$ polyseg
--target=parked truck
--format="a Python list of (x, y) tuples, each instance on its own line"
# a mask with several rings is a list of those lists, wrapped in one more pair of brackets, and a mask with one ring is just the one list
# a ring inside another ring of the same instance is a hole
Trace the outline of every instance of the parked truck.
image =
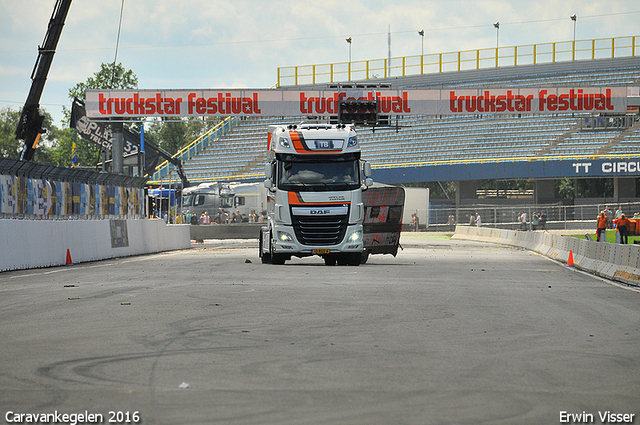
[(261, 228), (259, 239), (259, 254), (263, 263), (283, 264), (293, 256), (300, 257), (316, 255), (321, 256), (327, 265), (360, 265), (364, 251), (363, 238), (363, 222), (365, 211), (361, 193), (373, 184), (370, 164), (361, 161), (361, 152), (356, 131), (351, 125), (339, 124), (302, 124), (286, 126), (268, 126), (268, 145), (265, 186), (267, 190), (267, 224)]
[(262, 183), (227, 183), (214, 182), (210, 183), (201, 183), (200, 185), (183, 189), (181, 206), (183, 211), (188, 210), (199, 216), (206, 211), (213, 220), (217, 215), (221, 209), (231, 217), (233, 213), (240, 212), (243, 217), (243, 221), (248, 221), (249, 215), (253, 210), (258, 217), (262, 211), (266, 211), (266, 190)]

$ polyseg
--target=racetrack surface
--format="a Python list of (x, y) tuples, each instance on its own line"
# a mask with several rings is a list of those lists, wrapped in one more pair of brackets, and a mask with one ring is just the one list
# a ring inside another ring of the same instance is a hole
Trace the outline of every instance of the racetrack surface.
[(8, 423), (7, 413), (86, 412), (103, 414), (107, 423), (109, 411), (138, 412), (143, 424), (559, 424), (562, 413), (592, 413), (597, 421), (599, 410), (639, 415), (640, 373), (640, 294), (526, 251), (489, 244), (406, 235), (399, 256), (372, 256), (364, 266), (326, 266), (318, 256), (292, 260), (283, 266), (260, 264), (254, 241), (219, 241), (196, 245), (189, 250), (46, 269), (0, 273), (0, 313), (3, 347), (0, 351), (0, 392), (2, 423)]

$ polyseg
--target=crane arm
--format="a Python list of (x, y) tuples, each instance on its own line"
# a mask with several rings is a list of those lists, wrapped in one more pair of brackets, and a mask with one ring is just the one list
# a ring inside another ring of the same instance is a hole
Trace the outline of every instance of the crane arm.
[(29, 161), (33, 158), (36, 146), (41, 135), (44, 131), (42, 124), (44, 118), (39, 112), (39, 103), (49, 71), (71, 2), (71, 0), (56, 0), (53, 13), (48, 25), (48, 28), (42, 45), (38, 49), (38, 57), (31, 75), (32, 83), (31, 88), (21, 114), (16, 131), (16, 135), (17, 139), (23, 139), (25, 144), (21, 159)]

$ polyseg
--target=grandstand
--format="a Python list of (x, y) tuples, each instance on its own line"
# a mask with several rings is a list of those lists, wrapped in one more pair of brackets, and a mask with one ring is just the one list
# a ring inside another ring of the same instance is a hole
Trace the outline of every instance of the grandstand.
[[(359, 134), (364, 158), (373, 164), (374, 180), (387, 183), (425, 182), (442, 180), (459, 181), (487, 178), (533, 178), (548, 179), (572, 176), (570, 163), (582, 158), (599, 159), (640, 157), (640, 125), (637, 106), (626, 117), (594, 116), (589, 114), (505, 115), (491, 114), (456, 116), (403, 116), (393, 120), (393, 129), (360, 129)], [(568, 86), (579, 87), (640, 86), (640, 55), (500, 67), (353, 81), (341, 83), (341, 87), (370, 87), (374, 84), (394, 88), (416, 88), (453, 89), (515, 87), (553, 87)], [(235, 119), (234, 128), (183, 163), (188, 179), (195, 183), (222, 179), (257, 180), (263, 172), (268, 124), (300, 122), (300, 117)], [(289, 86), (293, 89), (335, 89), (339, 83)], [(473, 163), (475, 168), (461, 168)], [(166, 179), (178, 179), (169, 174)]]

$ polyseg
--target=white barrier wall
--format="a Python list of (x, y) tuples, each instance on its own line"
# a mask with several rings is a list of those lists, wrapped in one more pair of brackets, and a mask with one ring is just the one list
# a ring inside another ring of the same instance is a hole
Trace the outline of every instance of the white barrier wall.
[[(111, 258), (190, 248), (190, 238), (189, 225), (167, 225), (163, 220), (134, 219), (120, 220), (33, 220), (0, 219), (0, 271), (13, 270), (65, 265), (69, 249), (73, 263), (101, 260)], [(112, 234), (121, 238), (114, 241)]]
[(566, 237), (545, 232), (530, 232), (466, 226), (457, 226), (453, 239), (466, 239), (510, 245), (528, 249), (566, 263), (569, 257), (569, 252), (572, 252), (575, 267), (614, 280), (637, 286), (640, 285), (640, 245), (626, 245), (589, 241), (571, 237)]

